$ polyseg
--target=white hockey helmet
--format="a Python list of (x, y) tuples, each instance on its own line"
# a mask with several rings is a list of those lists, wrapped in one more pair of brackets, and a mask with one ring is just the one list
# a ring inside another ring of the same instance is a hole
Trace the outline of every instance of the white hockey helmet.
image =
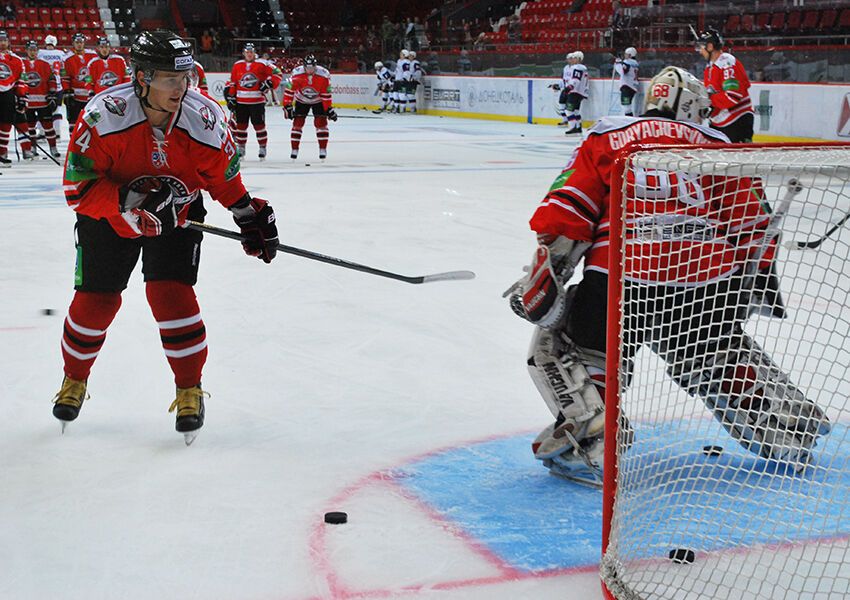
[(408, 59), (412, 60), (416, 58), (416, 52), (414, 51), (409, 51)]
[(400, 53), (400, 56), (403, 58), (409, 58), (409, 51), (405, 49), (402, 49)]
[(651, 80), (647, 91), (645, 107), (647, 111), (656, 110), (668, 113), (673, 119), (695, 123), (700, 123), (708, 116), (710, 109), (710, 101), (706, 90), (703, 84), (689, 72), (678, 67), (667, 66)]
[(584, 58), (584, 55), (582, 51), (576, 51), (571, 54), (573, 54), (573, 58), (579, 62), (579, 63), (583, 62)]
[(375, 70), (379, 70), (383, 68), (383, 63), (379, 61), (378, 61), (374, 63), (374, 66)]
[(47, 35), (44, 39), (44, 44), (46, 45), (50, 45), (57, 46), (58, 42), (57, 37), (56, 37), (52, 35)]
[(636, 48), (632, 47), (629, 47), (624, 50), (624, 56), (627, 58), (634, 58), (637, 56), (637, 52)]

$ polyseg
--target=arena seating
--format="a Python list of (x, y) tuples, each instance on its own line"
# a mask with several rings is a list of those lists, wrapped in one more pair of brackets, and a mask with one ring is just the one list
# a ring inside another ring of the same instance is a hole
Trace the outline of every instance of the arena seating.
[(16, 10), (16, 18), (7, 20), (0, 18), (0, 28), (7, 30), (13, 49), (19, 49), (27, 40), (34, 39), (41, 44), (46, 35), (51, 34), (56, 36), (60, 46), (65, 47), (70, 46), (72, 36), (77, 33), (84, 33), (90, 41), (104, 34), (104, 25), (96, 0), (66, 0), (63, 7), (41, 8), (23, 6), (23, 3), (13, 3)]

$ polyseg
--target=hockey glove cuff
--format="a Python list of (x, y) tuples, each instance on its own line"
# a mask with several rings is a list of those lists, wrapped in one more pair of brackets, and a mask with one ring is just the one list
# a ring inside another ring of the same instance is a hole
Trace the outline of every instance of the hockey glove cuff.
[(142, 191), (134, 190), (124, 187), (119, 190), (119, 200), (124, 218), (137, 232), (146, 237), (155, 237), (173, 232), (177, 225), (177, 212), (170, 186), (160, 182), (157, 188)]
[(251, 198), (247, 194), (229, 209), (233, 214), (234, 221), (239, 227), (244, 238), (242, 245), (246, 254), (257, 257), (267, 263), (271, 262), (277, 254), (278, 234), (275, 214), (271, 206), (264, 200), (257, 198)]
[(27, 96), (15, 96), (15, 108), (16, 112), (20, 113), (24, 113), (26, 111), (27, 101)]
[(284, 105), (283, 108), (284, 114), (284, 118), (288, 120), (290, 120), (294, 118), (294, 107), (291, 105)]

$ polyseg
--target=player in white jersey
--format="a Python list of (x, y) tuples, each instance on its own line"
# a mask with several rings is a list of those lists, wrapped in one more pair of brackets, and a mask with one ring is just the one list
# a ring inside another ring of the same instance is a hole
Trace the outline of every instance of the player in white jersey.
[(633, 116), (633, 103), (634, 97), (638, 90), (638, 73), (639, 63), (636, 61), (637, 51), (634, 47), (629, 47), (624, 50), (622, 59), (616, 58), (614, 68), (619, 78), (619, 83), (621, 106), (623, 107), (625, 116)]
[(410, 68), (410, 78), (407, 96), (408, 106), (413, 114), (417, 112), (416, 103), (417, 88), (421, 83), (423, 73), (420, 61), (416, 60), (416, 54), (413, 50), (409, 52)]
[(53, 126), (58, 141), (60, 134), (60, 130), (58, 122), (62, 120), (60, 109), (62, 105), (62, 96), (61, 73), (67, 53), (57, 47), (58, 42), (56, 37), (52, 35), (47, 35), (44, 40), (45, 48), (39, 49), (37, 57), (49, 63), (55, 74), (58, 88), (60, 90), (56, 108), (53, 114)]
[(400, 51), (398, 62), (396, 62), (395, 77), (393, 88), (393, 112), (400, 113), (406, 112), (408, 83), (410, 79), (410, 70), (409, 51), (405, 49)]
[(568, 135), (582, 132), (582, 122), (580, 112), (580, 108), (582, 101), (588, 97), (589, 83), (587, 68), (582, 63), (584, 56), (582, 51), (576, 51), (568, 55), (568, 60), (571, 66), (569, 82), (565, 82), (565, 88), (566, 94), (564, 111), (568, 121), (573, 126), (565, 132)]
[(574, 53), (569, 53), (566, 57), (567, 63), (563, 68), (561, 84), (554, 84), (550, 87), (556, 90), (560, 90), (558, 101), (558, 114), (562, 117), (562, 121), (557, 125), (562, 126), (570, 125), (570, 120), (568, 119), (566, 106), (567, 102), (567, 97), (569, 93), (569, 86), (572, 79), (572, 69), (573, 67), (571, 59)]
[(378, 61), (374, 66), (377, 79), (377, 84), (376, 93), (382, 93), (382, 106), (373, 112), (377, 114), (389, 109), (391, 101), (390, 96), (392, 91), (394, 78), (389, 69), (384, 66), (382, 62)]

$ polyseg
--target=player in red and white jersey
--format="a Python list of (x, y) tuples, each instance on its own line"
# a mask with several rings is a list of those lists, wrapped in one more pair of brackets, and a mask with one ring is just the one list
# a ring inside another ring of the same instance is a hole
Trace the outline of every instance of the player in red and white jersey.
[[(24, 135), (27, 131), (25, 116), (27, 87), (23, 78), (24, 74), (24, 65), (22, 59), (11, 51), (8, 35), (4, 30), (0, 30), (0, 167), (9, 167), (11, 163), (7, 156), (13, 126)], [(29, 154), (31, 145), (27, 138), (21, 145), (25, 153)]]
[(73, 36), (72, 43), (73, 52), (65, 59), (61, 74), (63, 94), (65, 103), (69, 128), (73, 128), (80, 113), (88, 100), (94, 93), (88, 69), (88, 63), (97, 56), (92, 50), (86, 50), (85, 45), (86, 38), (84, 34), (78, 33)]
[(200, 190), (205, 190), (215, 201), (230, 210), (244, 238), (242, 249), (268, 263), (275, 257), (278, 242), (274, 211), (266, 201), (249, 196), (241, 179), (237, 150), (224, 124), (224, 115), (218, 104), (187, 86), (194, 63), (190, 45), (171, 32), (159, 30), (140, 34), (130, 48), (133, 82), (116, 86), (95, 96), (87, 105), (73, 131), (66, 159), (63, 187), (68, 204), (76, 211), (77, 266), (74, 297), (70, 306), (61, 343), (65, 377), (54, 402), (53, 415), (65, 424), (76, 419), (85, 398), (89, 373), (105, 339), (106, 332), (121, 304), (121, 295), (141, 255), (148, 304), (159, 327), (163, 348), (175, 379), (176, 398), (168, 411), (176, 411), (176, 427), (189, 444), (204, 421), (204, 395), (200, 380), (207, 353), (205, 329), (193, 287), (197, 279), (202, 233), (180, 226), (188, 219), (202, 222), (206, 213)]
[(205, 95), (209, 96), (207, 80), (204, 69), (199, 62), (195, 61), (193, 69), (190, 75), (190, 87), (200, 91)]
[(97, 56), (88, 63), (88, 69), (94, 94), (97, 94), (109, 88), (119, 84), (128, 82), (127, 65), (124, 59), (119, 55), (112, 53), (112, 48), (107, 38), (100, 37), (96, 46)]
[(282, 77), (280, 70), (272, 63), (257, 59), (255, 46), (249, 42), (243, 49), (243, 60), (237, 61), (232, 68), (230, 79), (225, 86), (224, 95), (228, 106), (235, 117), (235, 137), (240, 154), (244, 155), (248, 134), (248, 121), (252, 122), (257, 138), (260, 160), (264, 160), (267, 153), (267, 132), (265, 124), (265, 91), (273, 90), (280, 84)]
[[(34, 40), (30, 40), (26, 45), (27, 58), (24, 62), (24, 78), (28, 86), (26, 117), (29, 138), (35, 145), (36, 131), (36, 124), (40, 123), (43, 129), (52, 157), (59, 157), (55, 132), (53, 126), (53, 114), (58, 102), (58, 87), (54, 71), (51, 65), (38, 57), (38, 43)], [(35, 152), (25, 152), (25, 158), (35, 158)]]
[[(627, 242), (623, 275), (625, 280), (623, 361), (627, 368), (639, 347), (646, 343), (668, 364), (668, 373), (691, 395), (699, 396), (720, 422), (741, 445), (766, 457), (803, 465), (816, 439), (830, 430), (824, 413), (789, 383), (780, 390), (768, 376), (784, 377), (779, 369), (743, 331), (759, 268), (766, 269), (774, 258), (775, 242), (769, 235), (770, 215), (763, 207), (764, 191), (760, 181), (745, 177), (695, 176), (685, 172), (633, 169), (627, 177), (628, 220), (623, 225)], [(595, 484), (601, 483), (601, 455), (603, 447), (605, 367), (611, 177), (617, 158), (640, 144), (664, 145), (730, 143), (724, 134), (700, 124), (711, 107), (704, 86), (685, 70), (668, 66), (650, 82), (646, 102), (647, 112), (641, 117), (603, 117), (590, 131), (529, 221), (540, 243), (527, 274), (509, 289), (513, 312), (537, 325), (527, 360), (530, 375), (556, 420), (533, 442), (534, 455), (556, 474)], [(770, 418), (787, 436), (767, 436), (759, 424)], [(578, 284), (566, 286), (582, 256), (585, 268)], [(804, 415), (811, 420), (802, 424), (795, 415)], [(657, 308), (646, 315), (647, 303)]]
[(62, 94), (61, 73), (67, 53), (63, 50), (57, 47), (58, 41), (54, 35), (47, 35), (44, 39), (44, 47), (38, 50), (38, 58), (44, 60), (50, 64), (55, 74), (58, 89), (57, 104), (53, 116), (53, 126), (57, 140), (60, 139), (60, 122), (62, 118), (60, 107), (62, 103)]
[(723, 51), (723, 38), (716, 30), (710, 29), (701, 34), (697, 42), (697, 49), (701, 56), (709, 62), (704, 71), (703, 81), (711, 101), (712, 111), (710, 120), (711, 126), (723, 132), (735, 143), (752, 143), (754, 123), (754, 111), (749, 93), (750, 82), (742, 63), (730, 53)]
[(291, 159), (297, 159), (303, 127), (307, 116), (312, 110), (319, 148), (319, 159), (326, 159), (329, 135), (328, 126), (328, 119), (336, 121), (338, 117), (332, 105), (330, 74), (324, 67), (318, 65), (314, 55), (307, 55), (300, 66), (294, 69), (289, 80), (286, 84), (283, 97), (284, 118), (293, 120), (291, 135)]

